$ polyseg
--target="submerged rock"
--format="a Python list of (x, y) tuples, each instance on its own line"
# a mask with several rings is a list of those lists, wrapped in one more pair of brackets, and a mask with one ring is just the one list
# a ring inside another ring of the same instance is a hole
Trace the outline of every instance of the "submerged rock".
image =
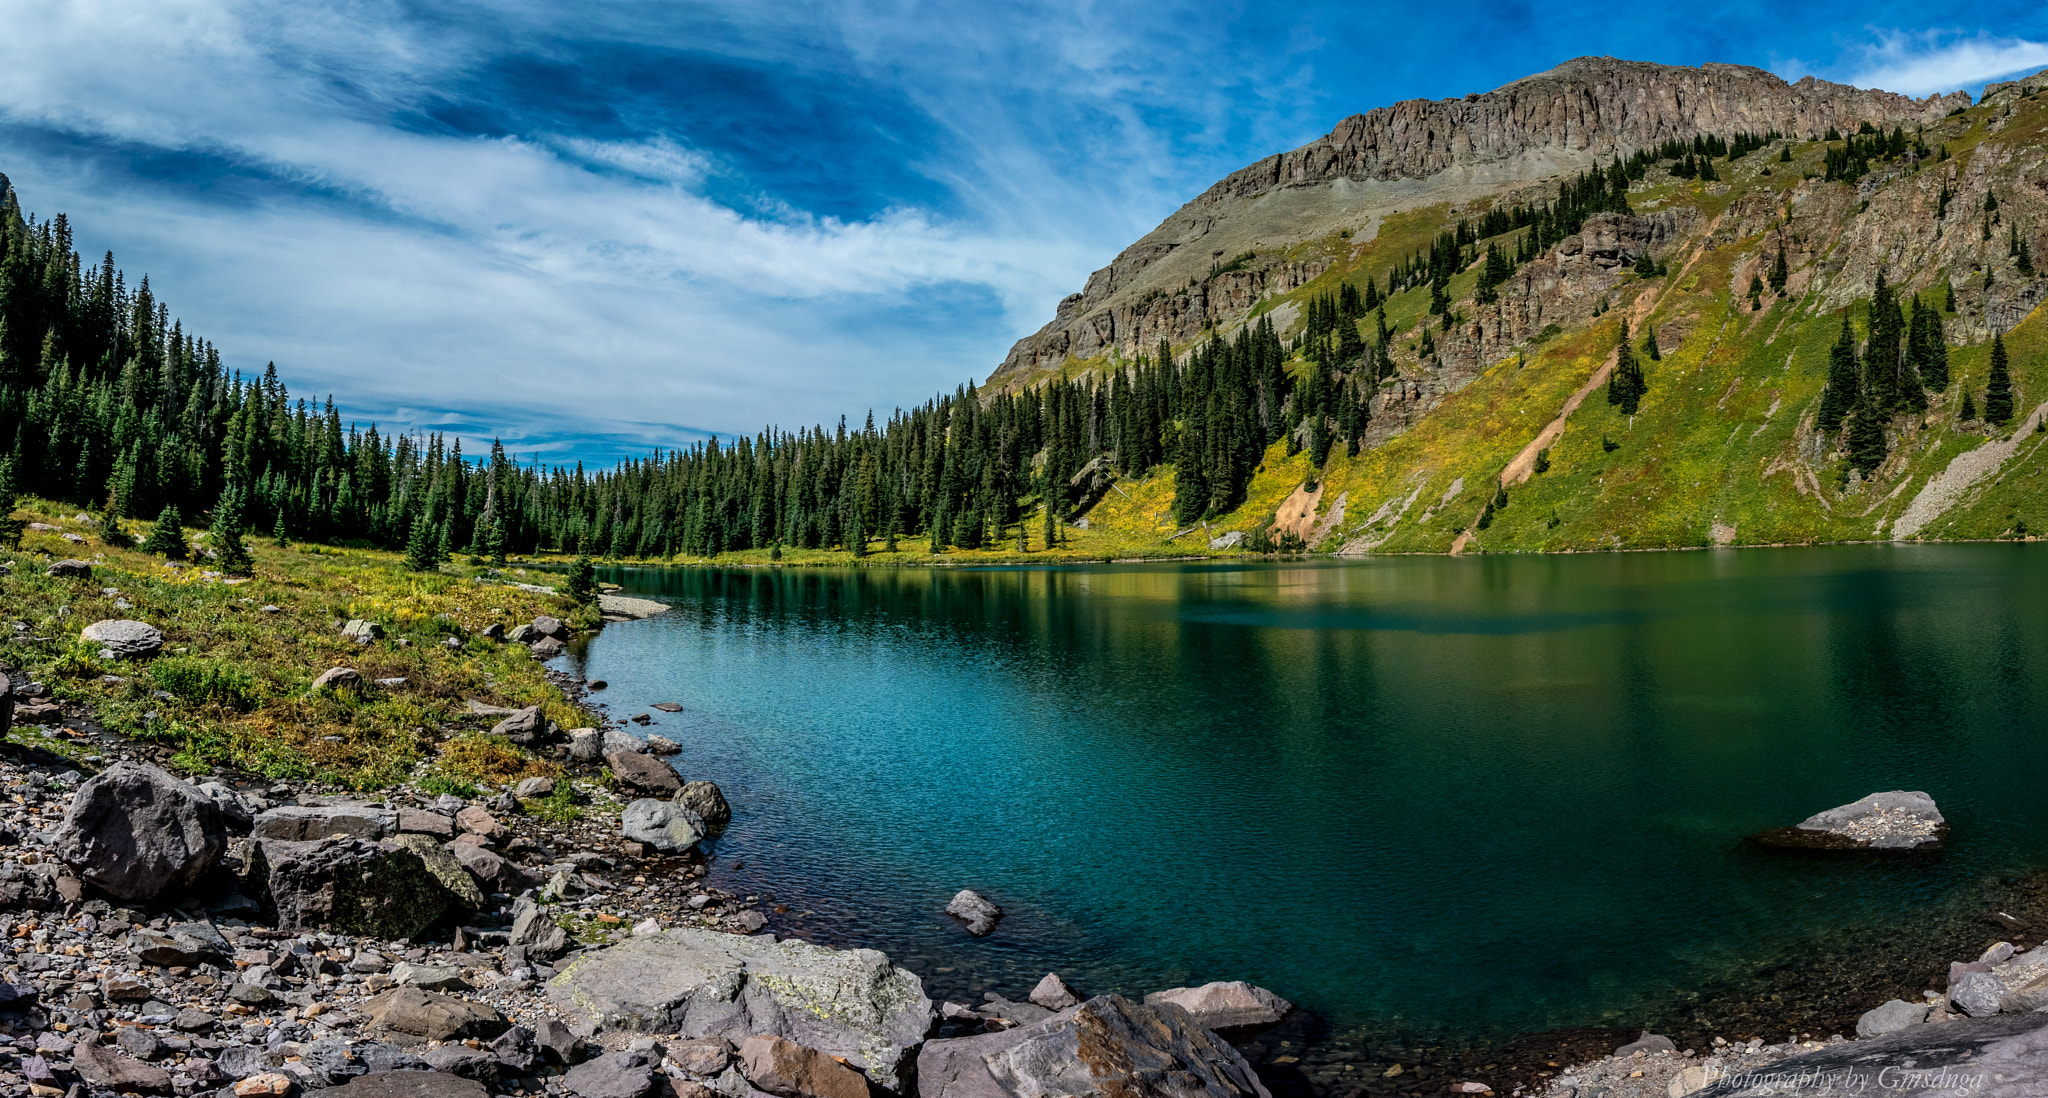
[(1278, 1023), (1294, 1008), (1291, 1003), (1272, 992), (1243, 981), (1213, 982), (1197, 987), (1183, 987), (1150, 993), (1143, 998), (1146, 1005), (1169, 1003), (1185, 1009), (1200, 1025), (1213, 1030), (1271, 1026)]
[(934, 1011), (918, 977), (874, 950), (836, 950), (804, 942), (744, 937), (697, 929), (676, 929), (634, 937), (608, 949), (582, 954), (566, 964), (548, 984), (548, 997), (570, 1020), (602, 1029), (680, 1034), (685, 1038), (720, 1037), (736, 1042), (759, 1036), (781, 1037), (845, 1060), (883, 1088), (900, 1089), (910, 1058), (928, 1031)]
[(1903, 1000), (1893, 999), (1863, 1014), (1859, 1019), (1855, 1028), (1856, 1037), (1866, 1039), (1885, 1035), (1907, 1027), (1925, 1023), (1933, 1004), (1926, 1002), (1910, 1003)]
[(1897, 852), (1926, 852), (1940, 849), (1948, 827), (1931, 796), (1921, 791), (1891, 791), (1871, 794), (1855, 802), (1822, 812), (1792, 827), (1775, 829), (1755, 836), (1754, 840), (1764, 845), (1817, 850), (1863, 850)]
[(1102, 995), (1036, 1024), (978, 1036), (927, 1042), (918, 1057), (916, 1078), (918, 1098), (1036, 1098), (1043, 1094), (1079, 1098), (1271, 1098), (1255, 1072), (1240, 1053), (1173, 1003), (1142, 1005), (1120, 996)]
[(984, 938), (994, 930), (1003, 913), (999, 907), (971, 889), (963, 889), (954, 896), (945, 909), (946, 913), (960, 921), (971, 935)]

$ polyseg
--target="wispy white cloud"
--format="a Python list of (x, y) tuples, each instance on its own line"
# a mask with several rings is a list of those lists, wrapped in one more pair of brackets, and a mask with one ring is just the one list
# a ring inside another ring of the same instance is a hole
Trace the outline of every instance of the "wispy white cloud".
[[(1959, 90), (1976, 91), (1988, 82), (2048, 68), (2048, 42), (1947, 29), (1922, 31), (1874, 30), (1872, 41), (1850, 44), (1823, 75), (1860, 87), (1878, 88), (1917, 96)], [(1782, 62), (1778, 71), (1809, 72), (1813, 67), (1796, 60)]]

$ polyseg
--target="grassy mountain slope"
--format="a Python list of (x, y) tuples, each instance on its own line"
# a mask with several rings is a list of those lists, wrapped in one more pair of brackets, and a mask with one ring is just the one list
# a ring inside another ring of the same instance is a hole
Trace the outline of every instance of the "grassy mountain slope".
[[(1659, 254), (1670, 273), (1660, 278), (1623, 274), (1609, 292), (1614, 308), (1503, 353), (1405, 429), (1353, 457), (1335, 453), (1320, 474), (1276, 444), (1239, 511), (1211, 522), (1204, 536), (1265, 525), (1298, 488), (1315, 481), (1313, 543), (1323, 551), (1552, 551), (1888, 539), (1916, 499), (1923, 500), (1907, 533), (1931, 539), (2014, 537), (2048, 529), (2039, 406), (2048, 396), (2048, 325), (2037, 312), (2044, 281), (2022, 273), (2010, 250), (2013, 229), (2036, 255), (2048, 207), (2048, 100), (2030, 81), (1994, 89), (1983, 103), (1926, 127), (1923, 139), (1949, 156), (1877, 165), (1856, 184), (1822, 180), (1826, 142), (1785, 140), (1720, 167), (1723, 182), (1703, 183), (1654, 172), (1629, 195), (1639, 215), (1688, 210), (1691, 229)], [(1941, 302), (1952, 279), (1958, 308), (1947, 314), (1952, 382), (1919, 413), (1890, 422), (1890, 456), (1868, 479), (1850, 475), (1840, 436), (1821, 438), (1813, 424), (1844, 310), (1867, 338), (1868, 296), (1879, 269), (1909, 298)], [(1506, 466), (1611, 359), (1624, 315), (1637, 336), (1654, 327), (1666, 353), (1647, 365), (1649, 392), (1636, 416), (1623, 416), (1597, 388), (1563, 422), (1544, 471), (1507, 486), (1508, 503), (1483, 531), (1475, 527)], [(1354, 245), (1336, 236), (1296, 246), (1338, 256), (1324, 274), (1289, 293), (1268, 296), (1246, 315), (1293, 319), (1307, 298), (1376, 277), (1447, 223), (1483, 211), (1485, 203), (1410, 211), (1386, 221), (1376, 239)], [(1170, 534), (1171, 470), (1161, 470), (1096, 507), (1081, 538), (1125, 545)], [(1958, 419), (1965, 392), (1982, 408), (1992, 329), (2002, 330), (2011, 359), (2017, 414), (2005, 425)], [(1418, 339), (1429, 292), (1421, 286), (1394, 297), (1386, 311), (1404, 353)], [(1754, 310), (1745, 289), (1770, 261), (1780, 231), (1793, 243), (1786, 293), (1765, 292)], [(1928, 488), (1959, 456), (1990, 469), (1956, 491)], [(1456, 310), (1477, 318), (1469, 271), (1451, 284)], [(1427, 376), (1426, 363), (1404, 361), (1394, 385)], [(1065, 364), (1066, 376), (1113, 365), (1104, 359)], [(1954, 196), (1938, 218), (1944, 185)]]

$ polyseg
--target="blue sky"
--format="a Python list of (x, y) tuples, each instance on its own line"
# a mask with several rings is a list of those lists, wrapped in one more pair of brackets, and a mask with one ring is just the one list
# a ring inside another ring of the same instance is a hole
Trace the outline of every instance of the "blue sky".
[(1114, 253), (1228, 170), (1316, 138), (1344, 116), (1401, 99), (1479, 92), (1585, 53), (1691, 65), (1716, 59), (1925, 95), (2048, 67), (2048, 10), (2037, 3), (1986, 2), (1942, 8), (1884, 2), (1613, 6), (1572, 1), (1425, 4), (1051, 3), (452, 3), (436, 1), (0, 0), (0, 165), (36, 214), (69, 213), (88, 256), (111, 247), (131, 279), (146, 271), (173, 311), (245, 369), (274, 359), (295, 392), (334, 397), (355, 419), (504, 439), (519, 452), (597, 461), (702, 437), (885, 412), (981, 376)]

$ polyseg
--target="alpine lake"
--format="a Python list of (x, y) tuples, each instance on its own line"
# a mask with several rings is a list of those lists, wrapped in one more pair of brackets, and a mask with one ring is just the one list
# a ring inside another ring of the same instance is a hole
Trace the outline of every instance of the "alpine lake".
[[(1974, 543), (1582, 555), (1024, 567), (612, 568), (599, 577), (674, 610), (576, 643), (567, 659), (620, 718), (672, 701), (648, 729), (679, 741), (678, 771), (718, 782), (736, 809), (732, 829), (713, 845), (715, 880), (773, 900), (772, 932), (882, 950), (923, 977), (933, 998), (1022, 997), (1051, 970), (1087, 995), (1241, 978), (1312, 1010), (1325, 1037), (1354, 1046), (1486, 1042), (1577, 1026), (1787, 1036), (1790, 1029), (1838, 1031), (1883, 998), (1937, 988), (1947, 960), (2048, 927), (2039, 874), (2048, 859), (2048, 546)], [(1756, 847), (1745, 837), (1889, 788), (1927, 790), (1952, 826), (1942, 853), (1907, 857), (1817, 856)], [(941, 912), (960, 888), (980, 890), (1007, 913), (993, 936), (975, 940)]]

